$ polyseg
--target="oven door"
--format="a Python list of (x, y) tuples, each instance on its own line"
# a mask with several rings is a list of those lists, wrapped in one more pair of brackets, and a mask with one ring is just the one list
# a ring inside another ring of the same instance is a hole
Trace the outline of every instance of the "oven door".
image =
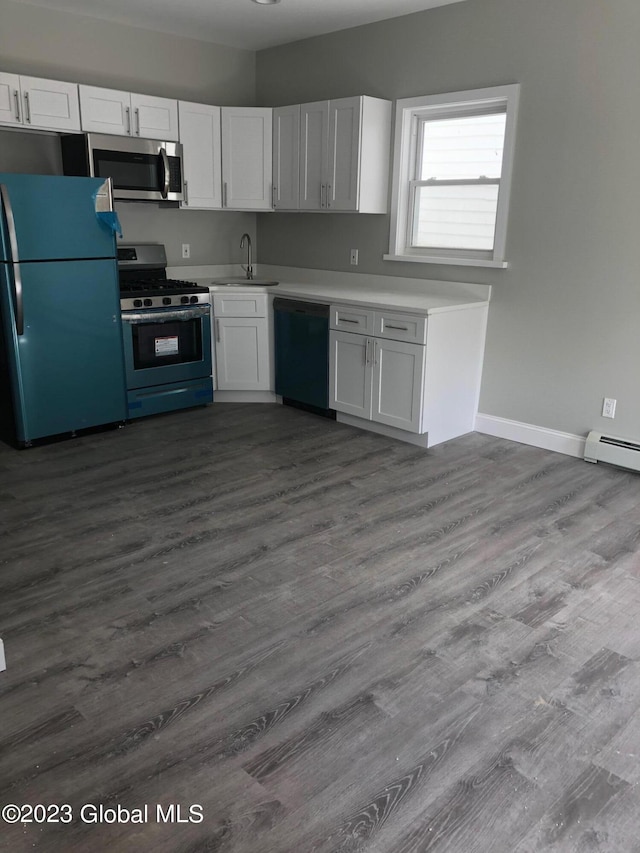
[(158, 309), (122, 312), (126, 373), (128, 390), (144, 388), (210, 377), (212, 372), (210, 310), (208, 305), (179, 308)]

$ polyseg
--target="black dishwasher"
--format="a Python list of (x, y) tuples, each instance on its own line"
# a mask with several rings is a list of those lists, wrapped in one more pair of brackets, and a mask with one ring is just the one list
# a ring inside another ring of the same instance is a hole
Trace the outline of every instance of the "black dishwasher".
[(274, 312), (275, 356), (275, 393), (281, 395), (284, 403), (308, 409), (334, 418), (336, 413), (328, 409), (329, 401), (329, 306), (325, 305), (276, 297), (273, 302)]

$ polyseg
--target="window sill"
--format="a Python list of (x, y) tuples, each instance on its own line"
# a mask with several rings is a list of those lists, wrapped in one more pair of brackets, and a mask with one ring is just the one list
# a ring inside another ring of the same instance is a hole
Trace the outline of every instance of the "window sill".
[(467, 258), (456, 258), (444, 256), (425, 256), (405, 255), (383, 254), (383, 260), (389, 261), (430, 264), (449, 265), (481, 267), (506, 269), (508, 266), (508, 261), (487, 260)]

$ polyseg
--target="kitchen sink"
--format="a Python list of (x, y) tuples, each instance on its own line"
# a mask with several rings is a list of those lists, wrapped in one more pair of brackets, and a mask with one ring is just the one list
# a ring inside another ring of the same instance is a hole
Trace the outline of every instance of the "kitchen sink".
[(245, 277), (227, 277), (225, 278), (213, 279), (212, 284), (219, 286), (240, 287), (261, 286), (275, 286), (279, 284), (279, 282), (275, 280), (260, 278), (248, 279)]

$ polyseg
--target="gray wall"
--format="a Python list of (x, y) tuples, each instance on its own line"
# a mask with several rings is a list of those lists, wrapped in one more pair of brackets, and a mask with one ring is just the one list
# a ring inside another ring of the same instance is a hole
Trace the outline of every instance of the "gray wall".
[[(255, 53), (110, 23), (6, 0), (0, 0), (0, 70), (220, 105), (246, 105), (255, 103)], [(123, 227), (125, 240), (155, 240), (165, 243), (170, 265), (240, 262), (239, 240), (244, 230), (255, 235), (255, 215), (227, 212), (183, 211), (150, 205), (118, 204), (118, 211)], [(57, 137), (47, 134), (31, 134), (0, 130), (0, 171), (25, 171), (49, 174), (61, 173), (61, 166)], [(191, 244), (191, 259), (183, 262), (180, 251), (182, 242)]]
[[(360, 248), (360, 271), (493, 284), (480, 410), (485, 413), (579, 435), (595, 428), (640, 439), (640, 257), (638, 253), (640, 165), (640, 111), (627, 96), (640, 90), (640, 3), (636, 0), (472, 0), (261, 52), (257, 56), (258, 103), (277, 105), (359, 94), (396, 98), (521, 82), (520, 114), (507, 248), (510, 268), (504, 271), (384, 262), (381, 255), (388, 250), (388, 216), (276, 215), (259, 216), (260, 261), (349, 271), (348, 248)], [(618, 398), (618, 410), (614, 422), (600, 417), (603, 396)]]

